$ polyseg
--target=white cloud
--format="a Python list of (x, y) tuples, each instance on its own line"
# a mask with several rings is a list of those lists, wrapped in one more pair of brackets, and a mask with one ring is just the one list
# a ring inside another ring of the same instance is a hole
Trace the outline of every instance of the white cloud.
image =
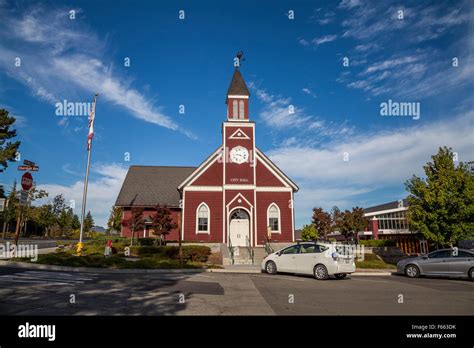
[[(37, 6), (18, 15), (0, 15), (0, 29), (5, 40), (0, 45), (0, 67), (11, 77), (16, 79), (31, 89), (33, 95), (51, 104), (64, 99), (74, 99), (80, 93), (88, 92), (92, 95), (93, 91), (100, 91), (100, 100), (105, 100), (126, 110), (133, 116), (147, 122), (182, 132), (188, 136), (194, 137), (190, 132), (183, 130), (152, 100), (132, 86), (132, 81), (125, 78), (102, 62), (107, 54), (105, 40), (101, 40), (96, 33), (88, 29), (83, 18), (79, 18), (80, 10), (76, 10), (76, 20), (70, 20), (68, 16), (69, 10), (59, 9), (45, 9)], [(22, 61), (21, 67), (14, 67), (14, 57), (20, 57)]]
[(360, 0), (342, 0), (340, 4), (339, 3), (338, 8), (345, 9), (350, 9), (356, 7), (360, 5)]
[(302, 92), (311, 96), (314, 98), (317, 98), (317, 95), (312, 91), (308, 88), (304, 88), (303, 87)]
[[(255, 93), (257, 97), (261, 102), (263, 106), (260, 111), (259, 116), (263, 123), (273, 129), (278, 131), (282, 131), (293, 128), (298, 130), (302, 136), (306, 132), (311, 132), (311, 136), (307, 139), (301, 139), (300, 144), (308, 143), (312, 144), (324, 141), (327, 136), (335, 139), (342, 136), (346, 136), (352, 133), (353, 128), (345, 122), (341, 123), (327, 122), (317, 117), (308, 114), (304, 108), (294, 105), (289, 98), (269, 94), (266, 90), (257, 87), (252, 80), (248, 85)], [(309, 89), (303, 87), (302, 91), (315, 97), (317, 96)]]
[[(458, 154), (461, 161), (471, 161), (474, 145), (473, 128), (474, 110), (458, 116), (421, 126), (411, 119), (414, 125), (389, 131), (371, 132), (361, 132), (357, 135), (338, 139), (319, 146), (300, 145), (305, 141), (299, 138), (297, 143), (288, 141), (279, 148), (268, 152), (268, 156), (288, 175), (299, 184), (301, 190), (295, 196), (297, 220), (300, 225), (309, 221), (312, 207), (322, 205), (325, 209), (337, 204), (348, 207), (364, 204), (358, 196), (376, 190), (382, 190), (396, 186), (401, 186), (414, 174), (423, 175), (422, 167), (441, 146), (452, 147)], [(344, 161), (344, 152), (348, 154), (348, 161)]]
[(325, 43), (331, 42), (337, 39), (337, 35), (325, 35), (325, 36), (317, 38), (314, 38), (311, 42), (316, 45), (318, 46)]
[[(91, 166), (91, 174), (88, 187), (88, 194), (87, 198), (86, 211), (91, 211), (96, 224), (105, 227), (109, 216), (110, 209), (115, 202), (127, 172), (127, 168), (117, 164), (96, 164)], [(82, 207), (83, 178), (82, 178), (69, 185), (47, 184), (39, 185), (39, 189), (46, 190), (49, 194), (49, 198), (38, 202), (40, 204), (46, 201), (51, 201), (54, 196), (62, 193), (68, 205), (72, 199), (75, 203), (74, 213), (80, 216)], [(67, 166), (62, 169), (68, 171)]]

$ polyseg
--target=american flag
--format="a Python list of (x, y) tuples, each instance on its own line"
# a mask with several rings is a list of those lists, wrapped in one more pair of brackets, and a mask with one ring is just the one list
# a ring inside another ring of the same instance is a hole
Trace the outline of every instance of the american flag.
[(94, 136), (94, 126), (95, 112), (96, 100), (96, 96), (94, 99), (94, 103), (93, 103), (91, 112), (89, 116), (89, 123), (88, 121), (89, 127), (89, 131), (87, 139), (87, 150), (90, 150), (90, 148), (93, 136)]

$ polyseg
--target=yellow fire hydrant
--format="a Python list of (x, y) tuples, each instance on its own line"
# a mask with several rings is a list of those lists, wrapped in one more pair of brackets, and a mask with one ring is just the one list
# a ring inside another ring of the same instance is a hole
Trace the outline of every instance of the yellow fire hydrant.
[(83, 242), (79, 242), (77, 245), (77, 256), (82, 256), (82, 251), (84, 247), (84, 243)]

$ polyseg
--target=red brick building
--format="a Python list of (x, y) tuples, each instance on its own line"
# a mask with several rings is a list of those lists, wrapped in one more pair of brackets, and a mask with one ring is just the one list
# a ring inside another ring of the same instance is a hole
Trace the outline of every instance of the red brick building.
[[(227, 109), (227, 120), (222, 123), (222, 144), (197, 168), (189, 167), (131, 166), (115, 204), (124, 208), (124, 220), (130, 216), (131, 207), (137, 206), (145, 208), (145, 216), (153, 215), (153, 207), (157, 204), (166, 204), (173, 212), (173, 217), (177, 220), (181, 216), (181, 236), (184, 241), (230, 243), (234, 246), (262, 246), (270, 229), (273, 242), (294, 242), (294, 221), (293, 196), (299, 187), (289, 178), (255, 146), (255, 122), (249, 120), (249, 102), (250, 94), (240, 71), (235, 69), (226, 99)], [(150, 236), (151, 232), (147, 227), (136, 235), (140, 237)], [(166, 239), (170, 240), (178, 240), (178, 230), (174, 230)], [(130, 236), (130, 230), (122, 226), (122, 236)]]

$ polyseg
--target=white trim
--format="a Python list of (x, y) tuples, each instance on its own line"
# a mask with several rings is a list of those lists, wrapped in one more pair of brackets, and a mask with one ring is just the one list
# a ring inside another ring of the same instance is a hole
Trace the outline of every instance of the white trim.
[[(224, 129), (227, 126), (233, 127), (237, 126), (244, 127), (253, 127), (254, 125), (254, 123), (253, 122), (249, 122), (249, 120), (239, 120), (233, 121), (231, 122), (232, 119), (228, 119), (227, 121), (223, 122)], [(224, 133), (225, 135), (225, 132)]]
[[(197, 206), (196, 211), (196, 219), (195, 234), (210, 234), (210, 217), (211, 215), (209, 206), (204, 202), (202, 202)], [(208, 222), (207, 227), (207, 231), (199, 231), (198, 228), (198, 217), (199, 209), (204, 205), (207, 209), (208, 217), (207, 215)]]
[[(254, 195), (255, 215), (255, 220), (254, 218), (255, 224), (254, 222), (255, 226), (254, 232), (255, 230), (254, 237), (254, 246), (257, 246), (258, 243), (257, 238), (258, 225), (257, 224), (257, 196), (255, 188), (254, 190)], [(256, 126), (252, 127), (253, 143), (253, 151), (254, 157), (253, 159), (255, 162), (253, 166), (253, 182), (256, 187), (256, 162), (257, 160), (255, 156), (255, 127)], [(250, 119), (250, 115), (248, 115), (248, 119)], [(248, 111), (249, 109), (249, 104), (248, 106)]]
[(256, 190), (258, 192), (293, 192), (293, 189), (290, 187), (278, 187), (264, 186), (258, 187), (257, 185)]
[(230, 122), (234, 122), (238, 123), (236, 122), (241, 122), (245, 121), (247, 122), (250, 120), (246, 119), (235, 119), (235, 120), (231, 118), (229, 118), (226, 120)]
[(178, 190), (180, 190), (186, 185), (190, 185), (203, 173), (222, 155), (222, 146), (221, 146), (212, 154), (197, 168), (178, 186)]
[(294, 191), (298, 191), (300, 189), (291, 180), (268, 159), (265, 156), (258, 148), (255, 148), (256, 156), (257, 154), (256, 158), (260, 160), (268, 169), (288, 187), (289, 186), (293, 187)]
[(218, 192), (222, 192), (223, 189), (222, 186), (188, 186), (184, 188), (183, 191), (207, 191)]
[(273, 231), (270, 233), (281, 234), (281, 215), (281, 211), (278, 205), (274, 202), (273, 202), (271, 203), (270, 203), (267, 209), (267, 227), (270, 226), (269, 218), (269, 210), (273, 205), (277, 208), (278, 212), (278, 229), (277, 231)]
[(292, 227), (292, 242), (296, 241), (295, 240), (295, 237), (294, 232), (295, 234), (294, 217), (294, 194), (292, 191), (290, 195), (291, 203), (291, 209)]
[[(242, 139), (246, 139), (250, 140), (250, 139), (247, 134), (240, 129), (239, 127), (236, 131), (229, 136), (229, 139), (238, 139), (238, 140)], [(235, 135), (239, 132), (241, 133), (245, 136), (237, 136)]]
[(232, 98), (245, 99), (249, 99), (249, 96), (241, 95), (228, 95), (227, 98)]
[(210, 191), (213, 192), (222, 192), (223, 189), (230, 190), (254, 190), (257, 192), (293, 192), (292, 188), (288, 187), (257, 186), (253, 185), (235, 185), (229, 184), (231, 185), (224, 185), (224, 187), (220, 186), (188, 186), (183, 189), (183, 191), (202, 192)]
[(230, 184), (226, 184), (225, 186), (224, 184), (224, 189), (229, 190), (251, 190), (255, 189), (255, 185), (248, 185)]
[(240, 193), (239, 193), (225, 206), (228, 207), (240, 196), (250, 207), (253, 207), (253, 205)]
[(364, 214), (364, 217), (368, 217), (378, 215), (395, 212), (405, 211), (408, 210), (408, 207), (400, 207), (398, 208), (390, 209), (386, 210), (382, 210), (368, 213)]
[(182, 221), (181, 226), (181, 241), (185, 240), (184, 239), (184, 232), (185, 210), (185, 192), (183, 192), (183, 201), (182, 203), (183, 205), (181, 209), (181, 217)]
[(187, 186), (183, 188), (183, 191), (203, 192), (207, 191), (218, 192), (222, 192), (223, 189), (230, 190), (254, 190), (258, 192), (291, 192), (293, 191), (291, 187), (265, 186), (245, 185), (231, 184), (220, 186)]
[(225, 122), (223, 122), (222, 127), (222, 141), (223, 157), (222, 166), (223, 170), (222, 183), (222, 207), (221, 205), (222, 213), (222, 243), (225, 243), (226, 237), (225, 239), (226, 229), (226, 214), (225, 207), (226, 193), (224, 189), (226, 177), (226, 163), (225, 156), (228, 154), (225, 154), (226, 144), (226, 135)]

